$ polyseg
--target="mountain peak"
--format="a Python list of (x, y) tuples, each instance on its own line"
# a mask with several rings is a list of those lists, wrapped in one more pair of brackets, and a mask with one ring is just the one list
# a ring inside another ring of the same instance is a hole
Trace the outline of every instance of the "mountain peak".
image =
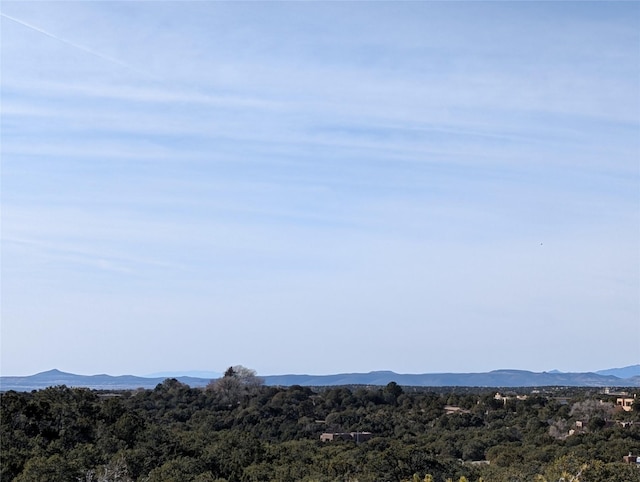
[(67, 375), (68, 373), (60, 371), (60, 370), (53, 368), (55, 369), (53, 369), (46, 371), (37, 373), (36, 375)]

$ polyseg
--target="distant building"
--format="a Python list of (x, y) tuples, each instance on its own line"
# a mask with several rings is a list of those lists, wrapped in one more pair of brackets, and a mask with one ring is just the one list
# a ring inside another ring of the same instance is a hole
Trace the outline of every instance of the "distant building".
[(504, 396), (498, 392), (498, 393), (495, 394), (494, 399), (500, 401), (501, 401), (506, 405), (508, 400), (512, 399), (516, 399), (521, 401), (529, 399), (527, 395), (526, 395)]
[(639, 466), (640, 468), (640, 456), (634, 455), (630, 452), (629, 455), (623, 457), (623, 462), (629, 464), (635, 464)]
[(374, 435), (370, 432), (332, 432), (328, 433), (322, 433), (319, 439), (323, 442), (333, 441), (340, 440), (345, 440), (349, 441), (362, 442), (369, 440)]
[(632, 411), (633, 409), (633, 405), (635, 401), (635, 395), (633, 398), (627, 397), (617, 398), (616, 401), (616, 405), (620, 407), (625, 411)]
[(447, 415), (459, 413), (463, 413), (467, 414), (471, 412), (458, 406), (445, 405), (444, 410)]
[(634, 426), (637, 422), (631, 421), (622, 421), (618, 420), (617, 422), (616, 420), (617, 425), (621, 426), (622, 428), (626, 428)]

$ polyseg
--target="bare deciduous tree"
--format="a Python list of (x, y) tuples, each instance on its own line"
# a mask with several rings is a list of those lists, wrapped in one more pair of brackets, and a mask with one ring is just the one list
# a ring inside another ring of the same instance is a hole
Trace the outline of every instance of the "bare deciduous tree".
[(238, 403), (243, 396), (251, 394), (259, 387), (264, 384), (264, 380), (258, 376), (255, 370), (247, 368), (241, 365), (237, 365), (228, 368), (225, 372), (224, 376), (209, 383), (207, 389), (214, 391), (218, 394), (223, 402), (231, 404)]
[(78, 479), (78, 482), (133, 482), (133, 479), (130, 477), (125, 459), (122, 455), (121, 455), (111, 460), (108, 464), (102, 466), (97, 470), (90, 470), (86, 473), (84, 478)]
[(612, 403), (599, 400), (594, 400), (590, 399), (574, 403), (571, 408), (570, 416), (584, 421), (588, 421), (593, 417), (600, 417), (604, 419), (609, 419), (612, 415), (615, 407)]

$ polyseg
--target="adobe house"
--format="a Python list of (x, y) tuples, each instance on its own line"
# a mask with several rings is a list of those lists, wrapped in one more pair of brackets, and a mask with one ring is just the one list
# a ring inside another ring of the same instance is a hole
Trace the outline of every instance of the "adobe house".
[(633, 409), (633, 405), (635, 401), (635, 394), (633, 398), (625, 397), (616, 399), (616, 405), (620, 407), (625, 411), (632, 411)]
[(323, 442), (333, 441), (340, 440), (349, 440), (359, 442), (363, 442), (368, 440), (374, 435), (370, 432), (333, 432), (329, 433), (322, 433), (319, 439)]

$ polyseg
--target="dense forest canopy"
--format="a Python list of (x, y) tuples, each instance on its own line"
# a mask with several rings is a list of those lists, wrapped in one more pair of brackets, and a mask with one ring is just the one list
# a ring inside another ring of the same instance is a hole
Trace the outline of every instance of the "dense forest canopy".
[[(193, 481), (243, 482), (260, 481), (439, 481), (550, 481), (601, 482), (640, 481), (640, 468), (623, 462), (623, 455), (640, 454), (640, 411), (625, 411), (615, 405), (615, 396), (584, 388), (523, 389), (497, 393), (495, 389), (402, 387), (393, 382), (384, 387), (279, 388), (263, 386), (253, 373), (233, 370), (204, 389), (191, 388), (171, 378), (151, 390), (104, 392), (58, 386), (28, 393), (9, 392), (1, 393), (1, 480), (22, 482)], [(339, 438), (329, 443), (319, 441), (324, 432), (341, 434), (371, 432), (369, 440)]]

